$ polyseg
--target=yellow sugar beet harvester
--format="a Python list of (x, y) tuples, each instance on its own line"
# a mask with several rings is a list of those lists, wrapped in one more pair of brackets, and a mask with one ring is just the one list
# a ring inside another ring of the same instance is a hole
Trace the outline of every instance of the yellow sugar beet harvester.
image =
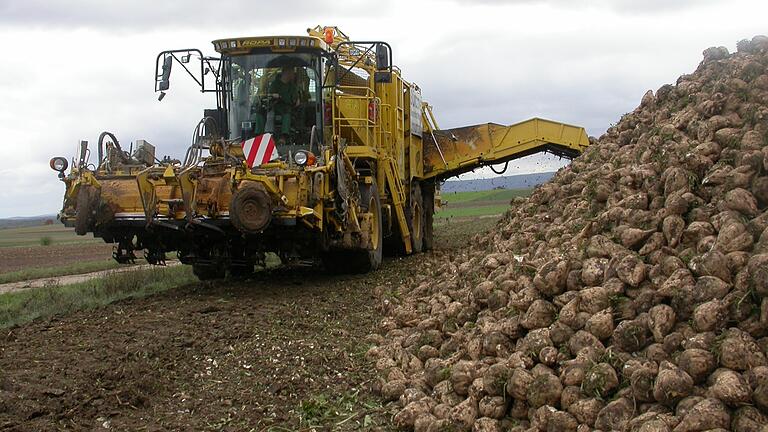
[(176, 251), (182, 263), (191, 264), (201, 280), (248, 274), (263, 261), (267, 252), (276, 252), (283, 260), (306, 259), (321, 261), (328, 271), (365, 272), (378, 269), (385, 248), (408, 254), (431, 249), (435, 191), (441, 180), (473, 169), (544, 151), (571, 158), (581, 153), (590, 143), (583, 128), (536, 118), (509, 126), (490, 124), (439, 130), (430, 106), (422, 101), (419, 87), (404, 80), (399, 69), (392, 64), (392, 50), (385, 41), (353, 42), (336, 27), (309, 28), (307, 36), (277, 36), (222, 39), (212, 42), (219, 57), (204, 56), (200, 50), (168, 50), (157, 55), (155, 89), (163, 99), (174, 63), (198, 82), (203, 92), (216, 93), (217, 108), (208, 110), (196, 128), (193, 141), (183, 160), (156, 159), (154, 146), (140, 139), (127, 152), (114, 135), (105, 131), (99, 138), (97, 162), (90, 165), (88, 144), (84, 141), (68, 175), (68, 159), (55, 157), (50, 163), (67, 186), (60, 219), (82, 235), (89, 232), (115, 245), (114, 258), (123, 263), (135, 259), (134, 251), (143, 249), (148, 262), (161, 264), (168, 252)]

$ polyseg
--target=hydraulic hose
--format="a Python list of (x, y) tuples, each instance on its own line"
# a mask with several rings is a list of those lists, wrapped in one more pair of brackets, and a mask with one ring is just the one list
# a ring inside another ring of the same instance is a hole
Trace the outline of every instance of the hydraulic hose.
[(98, 169), (103, 165), (105, 156), (104, 153), (105, 152), (104, 145), (104, 138), (109, 137), (117, 149), (120, 155), (121, 159), (125, 160), (125, 155), (115, 135), (107, 131), (105, 131), (100, 134), (98, 141)]
[(191, 144), (186, 153), (183, 165), (185, 167), (195, 165), (200, 161), (200, 154), (203, 148), (200, 144), (201, 139), (204, 135), (202, 133), (202, 128), (207, 127), (209, 123), (213, 128), (213, 136), (219, 136), (219, 130), (217, 122), (213, 117), (207, 116), (199, 121), (194, 130)]
[(504, 168), (500, 171), (496, 171), (493, 166), (494, 165), (489, 165), (490, 169), (495, 173), (499, 175), (504, 174), (507, 170), (509, 161), (507, 161), (506, 163), (505, 161)]

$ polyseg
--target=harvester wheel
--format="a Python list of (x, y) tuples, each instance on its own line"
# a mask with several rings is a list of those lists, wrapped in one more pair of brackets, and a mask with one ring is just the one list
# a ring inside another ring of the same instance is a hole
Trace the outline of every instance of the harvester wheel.
[(422, 185), (423, 207), (424, 208), (423, 251), (428, 251), (433, 249), (434, 243), (433, 227), (435, 186), (433, 182), (427, 182)]
[(409, 216), (409, 227), (411, 236), (412, 250), (413, 253), (421, 252), (423, 248), (425, 220), (424, 219), (424, 205), (422, 197), (422, 190), (419, 182), (413, 181), (411, 188), (410, 202), (408, 218)]
[(195, 264), (193, 264), (193, 273), (198, 279), (202, 281), (219, 279), (223, 279), (225, 276), (225, 271), (223, 266)]
[(263, 185), (256, 183), (251, 183), (241, 187), (233, 195), (230, 208), (230, 218), (233, 225), (240, 231), (245, 234), (254, 234), (262, 232), (268, 225), (271, 219), (272, 207), (272, 201), (265, 189)]
[(361, 185), (360, 189), (361, 201), (364, 205), (366, 212), (372, 213), (369, 237), (370, 235), (371, 249), (367, 250), (333, 250), (323, 253), (321, 257), (324, 266), (327, 271), (333, 273), (366, 273), (378, 269), (382, 261), (383, 241), (383, 229), (380, 199), (375, 181), (370, 185)]
[(81, 185), (78, 192), (76, 206), (75, 229), (76, 234), (81, 236), (86, 234), (92, 226), (94, 221), (94, 212), (96, 208), (99, 196), (98, 189), (90, 185)]
[(372, 214), (369, 233), (371, 245), (371, 249), (355, 253), (355, 257), (352, 261), (353, 271), (359, 273), (365, 273), (379, 269), (382, 260), (383, 242), (383, 228), (380, 199), (375, 179), (371, 184), (362, 186), (360, 190), (361, 201), (366, 204), (366, 211)]

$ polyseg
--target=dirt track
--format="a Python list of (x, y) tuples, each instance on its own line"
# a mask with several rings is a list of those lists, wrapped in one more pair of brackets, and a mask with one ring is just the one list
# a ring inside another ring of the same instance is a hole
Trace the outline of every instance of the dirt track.
[[(78, 283), (106, 276), (110, 274), (141, 270), (154, 268), (155, 266), (148, 264), (140, 264), (111, 269), (79, 274), (50, 277), (0, 284), (0, 294), (19, 291), (53, 285), (66, 285)], [(168, 261), (165, 265), (170, 266), (180, 265), (179, 261)]]
[[(380, 285), (397, 286), (429, 262), (422, 256), (387, 259), (380, 271), (368, 276), (324, 276), (311, 269), (275, 269), (246, 282), (188, 286), (145, 299), (119, 303), (95, 311), (83, 312), (0, 332), (0, 430), (140, 430), (284, 430), (307, 429), (310, 424), (323, 424), (319, 430), (358, 430), (365, 424), (368, 430), (389, 422), (392, 407), (383, 407), (370, 390), (376, 375), (363, 356), (370, 345), (364, 338), (374, 330), (380, 318), (374, 289)], [(452, 234), (451, 245), (459, 245), (467, 241), (468, 234)]]

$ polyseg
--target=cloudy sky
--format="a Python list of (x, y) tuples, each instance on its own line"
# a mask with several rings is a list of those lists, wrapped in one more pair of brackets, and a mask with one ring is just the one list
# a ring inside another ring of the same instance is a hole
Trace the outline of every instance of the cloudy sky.
[[(0, 0), (0, 38), (3, 54), (0, 69), (0, 217), (56, 213), (60, 208), (64, 187), (47, 165), (52, 155), (72, 156), (80, 138), (95, 143), (101, 130), (113, 131), (124, 144), (142, 138), (158, 146), (158, 154), (181, 157), (204, 107), (216, 106), (212, 95), (202, 95), (176, 70), (169, 95), (159, 103), (153, 92), (154, 59), (162, 49), (197, 47), (213, 55), (211, 40), (228, 37), (279, 34), (305, 34), (305, 28), (317, 25), (336, 25), (355, 40), (387, 40), (393, 47), (395, 63), (403, 69), (405, 78), (422, 86), (424, 97), (434, 106), (441, 128), (488, 122), (513, 123), (536, 115), (582, 126), (597, 137), (623, 114), (633, 110), (646, 90), (657, 88), (696, 68), (704, 48), (721, 44), (734, 51), (737, 40), (768, 33), (768, 3), (764, 0), (437, 0), (415, 1), (385, 0), (215, 1)], [(509, 174), (556, 169), (563, 162), (547, 157), (534, 157), (511, 164)]]

